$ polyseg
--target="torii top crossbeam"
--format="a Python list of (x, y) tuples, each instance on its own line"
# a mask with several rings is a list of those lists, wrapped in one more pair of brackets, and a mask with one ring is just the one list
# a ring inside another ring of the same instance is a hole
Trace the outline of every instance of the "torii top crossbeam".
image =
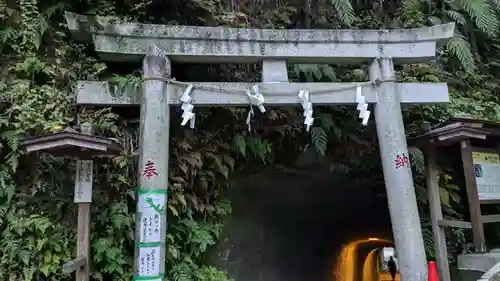
[(436, 47), (440, 44), (454, 36), (454, 23), (429, 27), (409, 29), (375, 30), (315, 30), (293, 29), (285, 30), (214, 27), (177, 26), (132, 23), (100, 25), (94, 18), (67, 12), (66, 17), (68, 28), (77, 39), (89, 42), (93, 40), (95, 49), (104, 60), (115, 61), (140, 61), (148, 52), (149, 46), (156, 45), (164, 55), (175, 61), (204, 63), (253, 63), (268, 59), (285, 60), (290, 63), (328, 63), (337, 64), (341, 63), (358, 64), (370, 61), (374, 58), (388, 57), (393, 59), (395, 63), (411, 63), (424, 62), (435, 57)]

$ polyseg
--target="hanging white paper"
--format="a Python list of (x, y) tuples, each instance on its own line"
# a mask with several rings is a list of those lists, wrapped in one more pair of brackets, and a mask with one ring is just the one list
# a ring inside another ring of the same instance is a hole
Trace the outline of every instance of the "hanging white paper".
[(249, 98), (250, 102), (250, 104), (258, 107), (262, 114), (266, 112), (266, 110), (264, 106), (265, 99), (264, 97), (260, 92), (259, 86), (256, 84), (254, 84), (251, 89), (247, 90), (246, 93)]
[(367, 126), (371, 112), (367, 110), (364, 115), (362, 120), (362, 124), (363, 126)]
[(183, 110), (181, 125), (185, 126), (189, 120), (190, 128), (194, 130), (195, 122), (195, 113), (193, 113), (194, 106), (192, 103), (192, 98), (190, 95), (194, 87), (191, 83), (185, 90), (181, 98), (182, 105), (181, 108), (182, 112)]
[(309, 131), (311, 126), (314, 122), (314, 118), (312, 117), (313, 113), (313, 106), (311, 101), (310, 103), (310, 98), (309, 91), (305, 90), (302, 90), (298, 92), (298, 97), (304, 111), (303, 113), (304, 119), (304, 123), (306, 126), (306, 131)]
[(163, 218), (157, 213), (153, 214), (142, 214), (141, 218), (140, 235), (140, 243), (155, 242), (161, 242), (161, 221)]
[(77, 160), (76, 165), (76, 177), (75, 182), (74, 203), (91, 203), (92, 199), (92, 190), (93, 168), (93, 160)]
[(185, 90), (183, 93), (183, 95), (181, 97), (181, 102), (184, 103), (190, 103), (192, 101), (192, 97), (190, 95), (192, 91), (194, 86), (191, 83)]
[(359, 111), (358, 118), (363, 120), (362, 121), (362, 126), (367, 126), (370, 115), (370, 111), (366, 109), (368, 109), (368, 105), (366, 102), (366, 98), (362, 94), (362, 88), (361, 86), (357, 86), (356, 99), (357, 105), (356, 109)]
[(156, 276), (160, 275), (160, 246), (156, 247), (139, 248), (139, 256), (138, 275), (142, 277), (151, 276)]

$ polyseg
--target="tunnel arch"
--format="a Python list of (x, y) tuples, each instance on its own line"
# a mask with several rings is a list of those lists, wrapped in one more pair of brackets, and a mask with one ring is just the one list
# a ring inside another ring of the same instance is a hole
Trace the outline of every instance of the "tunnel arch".
[[(386, 247), (382, 247), (380, 248), (376, 248), (372, 249), (366, 257), (363, 263), (363, 267), (362, 278), (359, 280), (366, 281), (376, 281), (391, 280), (392, 278), (387, 270), (381, 271), (381, 266), (384, 260), (382, 254)], [(396, 266), (397, 264), (397, 254), (394, 247), (390, 247), (394, 251), (392, 255), (396, 260)], [(398, 281), (400, 280), (399, 271), (396, 275), (396, 280)]]
[[(300, 281), (304, 280), (333, 281), (339, 259), (343, 246), (360, 239), (376, 238), (392, 240), (390, 220), (386, 199), (379, 196), (380, 191), (358, 185), (351, 179), (344, 177), (327, 174), (306, 173), (302, 175), (293, 175), (276, 172), (258, 175), (233, 183), (233, 187), (227, 195), (233, 203), (233, 214), (227, 219), (220, 243), (212, 252), (212, 261), (219, 267), (229, 272), (229, 276), (239, 281)], [(368, 246), (377, 241), (369, 241)]]
[(361, 277), (362, 275), (362, 281), (376, 281), (379, 274), (379, 270), (378, 257), (380, 252), (380, 248), (376, 248), (371, 250), (365, 258), (363, 264)]
[(339, 259), (336, 264), (336, 270), (335, 274), (338, 279), (349, 280), (361, 280), (366, 281), (362, 278), (365, 270), (364, 266), (368, 257), (375, 251), (381, 247), (393, 246), (392, 238), (386, 236), (378, 237), (369, 237), (352, 241), (343, 247), (340, 254)]

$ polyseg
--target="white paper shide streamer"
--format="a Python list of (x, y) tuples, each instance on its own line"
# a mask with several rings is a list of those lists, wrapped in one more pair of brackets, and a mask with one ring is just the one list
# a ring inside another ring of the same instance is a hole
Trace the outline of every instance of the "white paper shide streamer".
[[(195, 128), (195, 117), (193, 101), (191, 94), (194, 89), (194, 84), (183, 83), (183, 86), (187, 86), (184, 91), (180, 99), (181, 102), (182, 116), (181, 126), (185, 126), (189, 121), (191, 130)], [(262, 114), (266, 112), (264, 105), (265, 99), (259, 88), (259, 84), (254, 84), (243, 93), (248, 97), (250, 106), (246, 121), (249, 131), (251, 131), (251, 118), (255, 115), (253, 106), (258, 107)], [(310, 92), (306, 90), (300, 90), (297, 96), (303, 109), (304, 124), (306, 127), (306, 131), (310, 131), (311, 126), (314, 122), (313, 113), (313, 105), (311, 101)], [(362, 119), (362, 125), (367, 126), (371, 112), (368, 109), (368, 103), (366, 103), (366, 98), (363, 94), (361, 85), (356, 86), (356, 97), (357, 109), (359, 112), (358, 118)]]
[(256, 84), (246, 91), (246, 95), (248, 96), (250, 103), (250, 108), (246, 121), (248, 128), (249, 131), (251, 131), (251, 119), (254, 115), (253, 106), (257, 106), (261, 112), (261, 113), (265, 113), (266, 111), (265, 107), (263, 105), (265, 101), (264, 97), (261, 93), (259, 88), (257, 84)]
[(358, 85), (356, 94), (357, 110), (359, 111), (359, 115), (358, 118), (362, 119), (362, 125), (365, 126), (369, 123), (368, 122), (370, 116), (370, 112), (371, 111), (367, 110), (368, 106), (365, 96), (362, 93), (362, 87)]
[(182, 101), (181, 110), (183, 111), (181, 125), (185, 126), (189, 120), (190, 124), (190, 128), (194, 130), (195, 124), (195, 115), (193, 112), (194, 107), (192, 103), (192, 100), (191, 93), (194, 87), (191, 83), (185, 90), (180, 100)]
[(301, 104), (304, 111), (303, 115), (304, 119), (304, 123), (306, 126), (306, 131), (309, 131), (314, 121), (314, 118), (312, 117), (313, 113), (313, 106), (311, 101), (310, 100), (310, 96), (309, 91), (305, 90), (301, 90), (298, 95)]

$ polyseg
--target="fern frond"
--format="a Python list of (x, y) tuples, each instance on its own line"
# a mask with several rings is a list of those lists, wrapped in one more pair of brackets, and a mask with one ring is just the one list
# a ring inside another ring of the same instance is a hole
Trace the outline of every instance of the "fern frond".
[(456, 57), (459, 61), (464, 69), (468, 72), (472, 72), (476, 69), (476, 65), (474, 57), (470, 48), (470, 44), (466, 41), (465, 41), (463, 37), (458, 35), (451, 40), (447, 43), (447, 48), (450, 54)]
[(327, 133), (320, 127), (313, 127), (311, 130), (311, 141), (314, 146), (319, 153), (324, 156), (326, 152), (328, 143)]
[(416, 20), (418, 21), (422, 19), (424, 14), (423, 15), (422, 8), (422, 4), (426, 2), (426, 0), (404, 0), (401, 5), (402, 8), (401, 11), (404, 17), (411, 20)]
[(459, 0), (459, 6), (468, 13), (468, 14), (474, 21), (474, 22), (479, 29), (484, 32), (490, 36), (494, 36), (498, 33), (499, 23), (494, 10), (487, 0)]
[(0, 140), (4, 140), (7, 144), (7, 147), (11, 150), (15, 151), (18, 150), (19, 146), (19, 137), (17, 133), (14, 131), (11, 130), (3, 132), (0, 135)]
[(465, 17), (460, 13), (456, 11), (450, 10), (446, 10), (445, 12), (446, 16), (447, 16), (452, 20), (457, 23), (461, 25), (465, 25), (467, 22)]
[(442, 24), (442, 22), (440, 18), (433, 16), (429, 16), (427, 19), (430, 24), (433, 25), (437, 25)]
[(354, 9), (350, 0), (330, 0), (333, 2), (331, 2), (339, 17), (342, 23), (348, 26), (352, 25), (356, 19), (355, 12), (354, 14)]

